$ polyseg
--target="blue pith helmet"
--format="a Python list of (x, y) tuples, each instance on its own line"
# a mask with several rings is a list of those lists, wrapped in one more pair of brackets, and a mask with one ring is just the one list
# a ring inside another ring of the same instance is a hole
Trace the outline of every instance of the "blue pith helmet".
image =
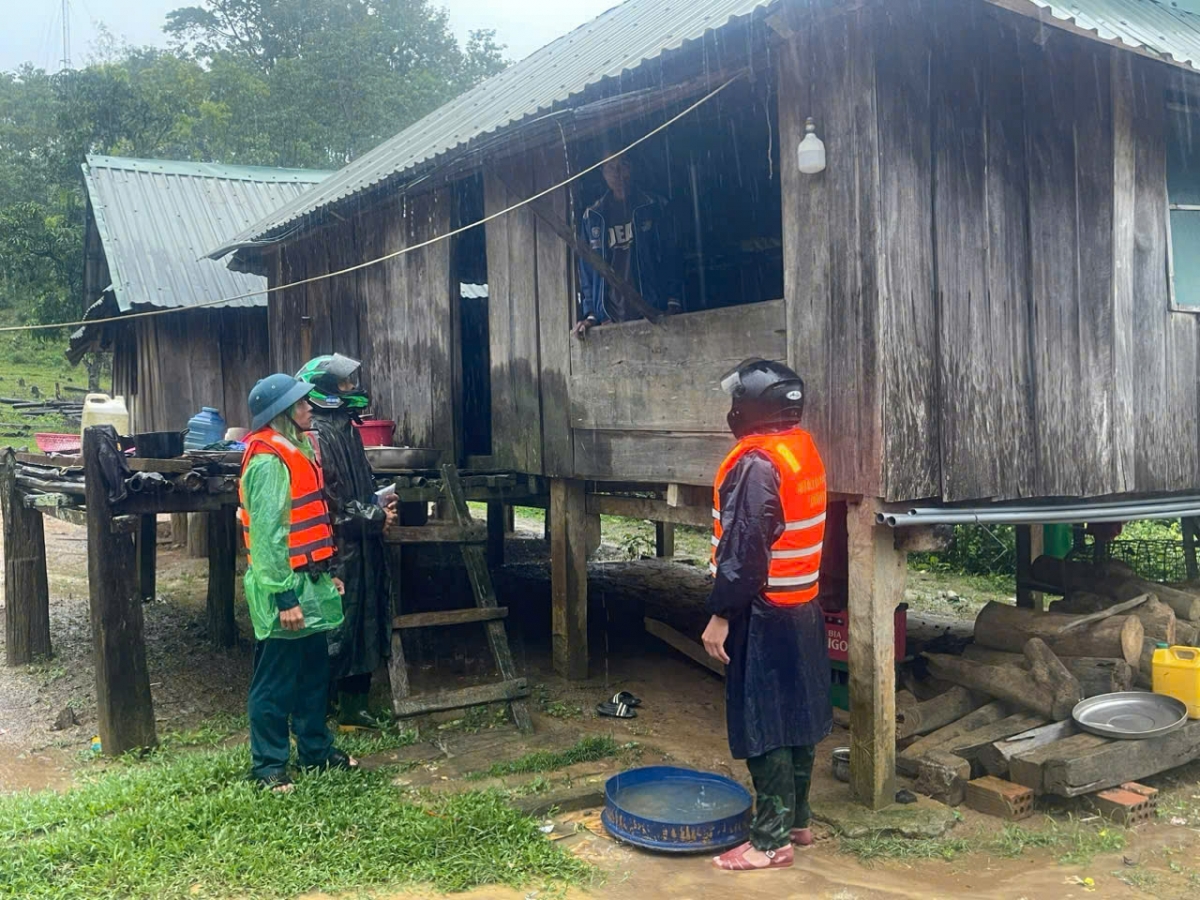
[(256, 431), (266, 426), (279, 415), (285, 412), (298, 401), (306, 397), (313, 389), (313, 385), (299, 380), (285, 373), (277, 373), (266, 377), (257, 382), (249, 395), (248, 402), (249, 410), (252, 416), (251, 430)]

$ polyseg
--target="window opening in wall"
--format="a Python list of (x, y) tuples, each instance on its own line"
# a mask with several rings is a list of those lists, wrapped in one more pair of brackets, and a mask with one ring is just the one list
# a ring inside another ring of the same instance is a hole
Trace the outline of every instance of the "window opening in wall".
[[(782, 222), (777, 113), (774, 90), (763, 80), (733, 86), (716, 101), (578, 183), (579, 238), (621, 277), (627, 279), (649, 305), (662, 312), (692, 312), (777, 299), (783, 297)], [(592, 315), (601, 325), (643, 318), (633, 305), (613, 290), (596, 268), (583, 259), (579, 267), (579, 319)], [(577, 145), (577, 159), (582, 166), (607, 157), (651, 129), (664, 113), (649, 119), (634, 119)]]
[(1200, 129), (1200, 108), (1193, 103), (1169, 102), (1167, 112), (1167, 175), (1171, 297), (1173, 308), (1200, 313)]
[[(468, 456), (487, 456), (491, 454), (491, 400), (487, 257), (485, 228), (474, 228), (452, 238), (453, 278), (452, 288), (459, 291), (458, 316), (462, 376), (461, 411), (464, 454)], [(484, 215), (483, 177), (475, 175), (456, 184), (452, 227), (457, 228), (481, 220)]]

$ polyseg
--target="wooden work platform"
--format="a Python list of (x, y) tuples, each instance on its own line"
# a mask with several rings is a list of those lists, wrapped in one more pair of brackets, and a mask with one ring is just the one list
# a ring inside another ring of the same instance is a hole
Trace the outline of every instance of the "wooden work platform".
[[(98, 727), (105, 752), (112, 755), (155, 744), (156, 737), (144, 642), (142, 603), (156, 594), (157, 517), (164, 514), (205, 513), (209, 573), (207, 599), (208, 639), (221, 647), (237, 643), (234, 609), (239, 535), (236, 520), (240, 466), (235, 454), (198, 453), (167, 460), (128, 458), (99, 431), (87, 432), (82, 455), (57, 456), (9, 451), (0, 456), (0, 482), (6, 555), (6, 664), (19, 666), (51, 653), (48, 585), (42, 516), (51, 516), (88, 530), (89, 587), (96, 670)], [(504, 635), (505, 610), (497, 607), (488, 576), (484, 545), (498, 536), (502, 548), (506, 507), (512, 504), (546, 505), (546, 485), (537, 477), (498, 472), (457, 474), (449, 470), (458, 490), (446, 490), (446, 472), (377, 473), (380, 484), (393, 478), (403, 508), (420, 510), (420, 522), (390, 529), (386, 540), (400, 546), (448, 542), (461, 546), (481, 598), (474, 608), (442, 613), (413, 613), (396, 617), (395, 630), (477, 623), (486, 628), (501, 663), (502, 681), (459, 697), (401, 698), (396, 711), (412, 714), (458, 701), (510, 700), (519, 725), (529, 727), (522, 700), (529, 690), (513, 670)], [(429, 503), (453, 503), (453, 514), (445, 521), (423, 522)], [(472, 520), (464, 505), (469, 501), (488, 503), (490, 528)]]

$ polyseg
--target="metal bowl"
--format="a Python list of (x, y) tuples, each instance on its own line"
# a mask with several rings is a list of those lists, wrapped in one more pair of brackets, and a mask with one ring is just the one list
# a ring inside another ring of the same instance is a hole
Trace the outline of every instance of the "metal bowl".
[(372, 468), (376, 471), (426, 470), (436, 468), (441, 454), (438, 450), (427, 448), (369, 447), (364, 449)]
[(1072, 717), (1081, 729), (1096, 735), (1117, 739), (1145, 739), (1161, 737), (1180, 728), (1188, 721), (1187, 706), (1175, 698), (1153, 693), (1132, 691), (1105, 694), (1085, 699), (1073, 708)]
[(846, 747), (835, 748), (832, 752), (832, 771), (835, 778), (842, 782), (849, 782), (850, 778), (850, 748)]

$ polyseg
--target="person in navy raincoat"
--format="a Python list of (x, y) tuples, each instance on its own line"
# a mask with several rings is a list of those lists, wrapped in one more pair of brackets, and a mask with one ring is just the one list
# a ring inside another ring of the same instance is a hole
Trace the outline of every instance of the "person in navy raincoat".
[(803, 411), (803, 381), (791, 370), (777, 363), (754, 360), (741, 364), (722, 384), (734, 396), (728, 420), (739, 443), (719, 471), (714, 489), (715, 543), (711, 568), (716, 580), (707, 606), (712, 617), (702, 639), (708, 653), (726, 664), (727, 728), (732, 756), (746, 760), (756, 789), (756, 807), (750, 842), (715, 859), (717, 867), (738, 871), (792, 866), (794, 847), (812, 844), (808, 793), (816, 745), (831, 732), (830, 674), (823, 614), (816, 600), (826, 503), (824, 467), (810, 436), (799, 427)]

